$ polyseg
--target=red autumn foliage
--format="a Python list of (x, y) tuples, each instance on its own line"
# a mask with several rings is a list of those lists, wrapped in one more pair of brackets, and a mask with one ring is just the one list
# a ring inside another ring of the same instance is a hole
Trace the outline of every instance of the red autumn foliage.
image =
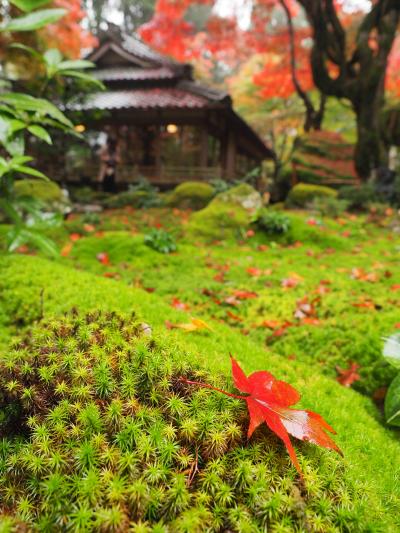
[(68, 13), (56, 23), (49, 26), (42, 32), (47, 46), (57, 48), (66, 56), (72, 58), (77, 58), (81, 57), (83, 50), (91, 48), (97, 45), (97, 39), (89, 32), (84, 29), (82, 25), (82, 20), (87, 16), (81, 5), (81, 0), (53, 0), (52, 6), (56, 8), (64, 8)]
[(255, 372), (250, 375), (246, 376), (236, 360), (231, 357), (233, 379), (236, 388), (248, 396), (242, 396), (226, 392), (210, 385), (191, 381), (181, 378), (183, 382), (211, 389), (231, 397), (243, 400), (247, 403), (250, 419), (248, 430), (248, 439), (252, 436), (257, 427), (264, 423), (283, 441), (293, 463), (300, 475), (302, 474), (297, 457), (289, 436), (289, 434), (301, 440), (313, 443), (326, 448), (334, 450), (341, 454), (340, 449), (328, 434), (328, 432), (335, 434), (334, 430), (319, 414), (306, 410), (299, 410), (290, 408), (300, 400), (300, 394), (288, 383), (276, 379), (273, 375), (266, 371)]

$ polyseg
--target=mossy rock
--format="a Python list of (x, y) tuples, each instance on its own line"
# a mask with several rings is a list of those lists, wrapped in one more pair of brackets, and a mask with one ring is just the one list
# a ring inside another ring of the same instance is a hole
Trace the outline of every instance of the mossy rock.
[(220, 202), (215, 199), (205, 208), (193, 214), (190, 219), (187, 229), (187, 235), (192, 239), (200, 238), (209, 241), (213, 241), (221, 239), (233, 239), (239, 237), (251, 223), (251, 217), (248, 211), (238, 205)]
[(208, 183), (189, 181), (190, 182), (185, 182), (179, 185), (172, 191), (168, 194), (166, 199), (167, 205), (184, 209), (192, 209), (197, 210), (202, 209), (207, 206), (214, 196), (215, 192), (214, 188)]
[(223, 203), (241, 207), (241, 208), (254, 213), (260, 209), (263, 205), (262, 197), (258, 191), (248, 184), (243, 183), (217, 195), (213, 201), (216, 203)]
[(324, 198), (328, 197), (333, 198), (337, 198), (338, 192), (330, 187), (318, 185), (314, 185), (303, 183), (299, 183), (292, 188), (287, 198), (287, 204), (291, 206), (301, 207), (305, 207), (312, 202), (315, 198)]
[(20, 526), (32, 530), (56, 531), (61, 521), (67, 531), (170, 531), (179, 532), (259, 531), (285, 527), (299, 530), (332, 531), (345, 523), (359, 529), (365, 488), (362, 484), (349, 488), (344, 481), (345, 467), (341, 457), (305, 444), (299, 457), (309, 480), (308, 489), (299, 481), (284, 449), (268, 430), (259, 430), (250, 443), (246, 439), (247, 417), (245, 403), (182, 382), (181, 377), (230, 389), (225, 377), (210, 374), (169, 344), (153, 337), (149, 326), (140, 323), (135, 316), (124, 317), (114, 313), (72, 314), (37, 325), (14, 346), (0, 362), (0, 406), (3, 420), (1, 430), (6, 436), (1, 449), (2, 472), (0, 490), (1, 500)]

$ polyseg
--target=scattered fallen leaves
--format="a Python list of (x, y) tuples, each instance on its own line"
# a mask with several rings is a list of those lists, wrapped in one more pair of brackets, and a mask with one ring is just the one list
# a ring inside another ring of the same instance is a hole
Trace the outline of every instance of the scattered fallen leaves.
[(373, 272), (367, 273), (364, 269), (360, 268), (353, 268), (351, 272), (351, 278), (356, 280), (369, 282), (372, 283), (379, 281), (379, 277), (377, 273)]
[(313, 443), (336, 451), (341, 454), (340, 449), (328, 434), (328, 432), (335, 434), (334, 429), (318, 414), (311, 411), (294, 409), (290, 408), (300, 400), (300, 394), (288, 383), (278, 380), (271, 374), (265, 371), (254, 372), (250, 375), (246, 376), (236, 360), (231, 357), (233, 379), (236, 388), (248, 396), (242, 396), (226, 392), (207, 384), (190, 381), (181, 377), (182, 382), (208, 388), (237, 399), (243, 400), (247, 403), (250, 419), (248, 430), (248, 438), (250, 438), (257, 427), (264, 423), (282, 440), (297, 471), (302, 474), (296, 454), (290, 439), (289, 434), (301, 440)]

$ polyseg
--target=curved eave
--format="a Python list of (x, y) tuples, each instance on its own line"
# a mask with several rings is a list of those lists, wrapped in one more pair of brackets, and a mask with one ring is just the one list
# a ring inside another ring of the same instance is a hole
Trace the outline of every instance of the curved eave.
[(239, 115), (231, 108), (227, 110), (228, 115), (228, 119), (231, 123), (234, 129), (241, 131), (248, 141), (252, 143), (254, 150), (254, 154), (262, 160), (267, 159), (276, 159), (276, 155), (274, 151), (265, 144), (259, 136), (243, 118)]

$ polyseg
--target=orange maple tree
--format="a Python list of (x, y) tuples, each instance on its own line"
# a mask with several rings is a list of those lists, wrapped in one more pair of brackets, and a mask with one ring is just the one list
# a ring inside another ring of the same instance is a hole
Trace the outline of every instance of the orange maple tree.
[(86, 16), (86, 12), (82, 9), (81, 0), (54, 0), (52, 4), (54, 8), (64, 8), (68, 13), (56, 23), (47, 27), (42, 32), (42, 36), (48, 47), (54, 47), (59, 49), (66, 57), (75, 58), (79, 58), (84, 50), (96, 46), (97, 40), (91, 33), (83, 28), (82, 22)]

